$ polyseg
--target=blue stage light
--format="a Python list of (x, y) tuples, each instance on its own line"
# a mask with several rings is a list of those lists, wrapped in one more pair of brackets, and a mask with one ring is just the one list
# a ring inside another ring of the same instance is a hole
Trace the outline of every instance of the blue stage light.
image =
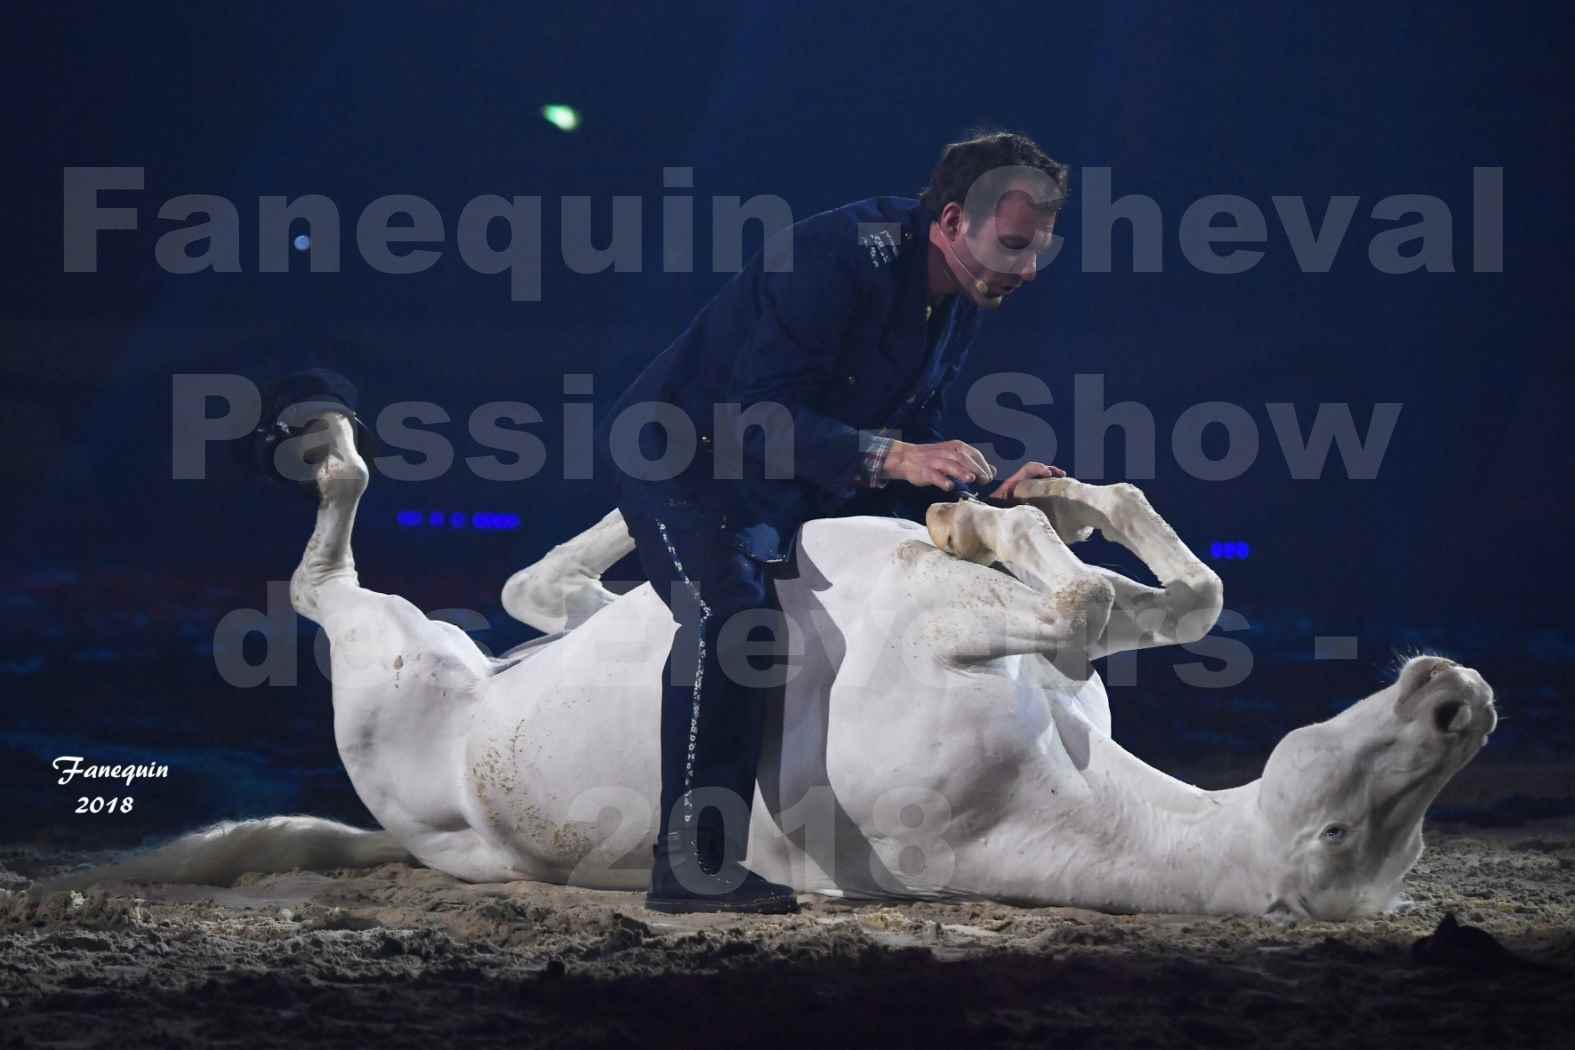
[(396, 513), (396, 524), (405, 528), (427, 526), (438, 528), (461, 529), (472, 528), (479, 531), (519, 529), (520, 515), (510, 513), (401, 510)]

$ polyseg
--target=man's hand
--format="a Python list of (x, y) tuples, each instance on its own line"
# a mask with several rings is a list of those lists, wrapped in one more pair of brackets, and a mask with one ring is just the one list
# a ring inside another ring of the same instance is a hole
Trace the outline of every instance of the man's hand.
[(928, 444), (917, 444), (896, 440), (886, 455), (884, 471), (887, 476), (906, 481), (917, 486), (933, 486), (949, 491), (954, 487), (954, 479), (971, 483), (994, 480), (995, 470), (976, 448), (958, 439)]
[(1058, 467), (1034, 461), (1030, 461), (1024, 464), (998, 487), (990, 496), (995, 499), (1003, 499), (1016, 498), (1015, 490), (1019, 483), (1027, 479), (1042, 477), (1066, 477), (1066, 472)]

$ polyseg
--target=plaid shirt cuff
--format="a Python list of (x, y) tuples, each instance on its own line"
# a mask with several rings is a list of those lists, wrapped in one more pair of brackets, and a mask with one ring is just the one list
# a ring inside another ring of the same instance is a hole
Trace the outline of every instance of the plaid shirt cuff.
[(884, 464), (894, 440), (890, 432), (884, 430), (876, 433), (862, 433), (860, 437), (861, 456), (859, 461), (858, 478), (859, 484), (873, 488), (884, 487), (887, 479), (884, 475)]

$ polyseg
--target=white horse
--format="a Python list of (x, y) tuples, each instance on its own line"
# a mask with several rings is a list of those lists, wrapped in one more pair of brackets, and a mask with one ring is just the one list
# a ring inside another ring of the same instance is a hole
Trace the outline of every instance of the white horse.
[[(863, 898), (985, 899), (1094, 908), (1337, 919), (1389, 909), (1422, 849), (1422, 815), (1448, 779), (1476, 754), (1497, 722), (1491, 689), (1474, 670), (1433, 655), (1409, 659), (1393, 683), (1327, 721), (1293, 731), (1273, 750), (1261, 779), (1229, 790), (1202, 791), (1150, 767), (1114, 743), (1105, 689), (1087, 662), (1119, 651), (1196, 641), (1221, 611), (1222, 586), (1133, 486), (1044, 479), (1026, 484), (1023, 504), (1005, 509), (970, 500), (933, 506), (925, 527), (897, 518), (855, 517), (807, 522), (797, 545), (796, 575), (775, 584), (788, 625), (788, 678), (778, 710), (768, 711), (746, 865), (763, 876), (808, 892)], [(648, 583), (615, 597), (599, 576), (634, 546), (617, 511), (507, 581), (502, 598), (510, 614), (551, 634), (493, 659), (456, 626), (429, 619), (407, 600), (360, 587), (350, 546), (354, 515), (369, 478), (346, 415), (330, 410), (314, 420), (318, 521), (291, 586), (292, 605), (329, 634), (336, 743), (357, 793), (385, 830), (376, 833), (299, 815), (215, 826), (116, 867), (78, 876), (224, 881), (242, 872), (414, 859), (468, 882), (527, 879), (622, 890), (645, 888), (657, 824), (660, 676), (676, 624)], [(1162, 584), (1154, 588), (1080, 561), (1067, 546), (1097, 530), (1136, 553)]]

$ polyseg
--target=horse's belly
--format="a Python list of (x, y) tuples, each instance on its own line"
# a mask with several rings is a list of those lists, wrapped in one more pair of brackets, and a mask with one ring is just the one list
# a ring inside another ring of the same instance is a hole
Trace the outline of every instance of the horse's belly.
[[(540, 878), (602, 888), (642, 888), (648, 876), (660, 786), (659, 683), (667, 648), (647, 643), (622, 657), (604, 643), (608, 633), (582, 629), (551, 644), (545, 651), (493, 679), (467, 740), (465, 770), (478, 824)], [(586, 628), (595, 626), (601, 617), (624, 611), (622, 601), (599, 614)]]
[(780, 766), (762, 765), (761, 785), (771, 791), (772, 817), (752, 827), (750, 865), (767, 878), (791, 883), (801, 890), (870, 898), (941, 897), (1024, 893), (1040, 873), (1019, 879), (1023, 842), (1055, 819), (1056, 805), (1080, 805), (1087, 787), (1059, 741), (1049, 707), (1056, 703), (1108, 724), (1108, 711), (1097, 675), (1075, 685), (1016, 659), (1003, 660), (996, 674), (935, 667), (920, 687), (888, 688), (897, 675), (879, 659), (879, 644), (850, 636), (850, 655), (841, 665), (836, 684), (824, 698), (788, 693), (789, 712), (775, 756)]

